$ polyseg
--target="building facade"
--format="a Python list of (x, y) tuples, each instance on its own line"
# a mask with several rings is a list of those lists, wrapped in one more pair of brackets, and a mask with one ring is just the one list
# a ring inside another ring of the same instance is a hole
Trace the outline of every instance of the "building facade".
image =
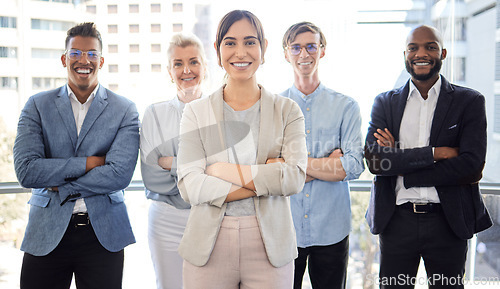
[(61, 63), (60, 58), (64, 50), (64, 43), (67, 29), (84, 19), (84, 7), (78, 0), (48, 0), (44, 1), (30, 0), (3, 0), (0, 15), (0, 96), (1, 100), (0, 113), (8, 128), (15, 128), (18, 114), (29, 96), (37, 92), (60, 86), (66, 82), (66, 72)]

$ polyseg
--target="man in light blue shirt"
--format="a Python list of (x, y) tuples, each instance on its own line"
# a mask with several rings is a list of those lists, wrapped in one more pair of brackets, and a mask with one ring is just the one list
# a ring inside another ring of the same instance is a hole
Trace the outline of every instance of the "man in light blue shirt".
[(318, 289), (345, 288), (349, 245), (348, 236), (351, 229), (351, 215), (349, 189), (347, 181), (358, 178), (364, 169), (362, 149), (360, 109), (356, 101), (351, 98), (331, 90), (320, 83), (318, 72), (319, 61), (325, 54), (326, 40), (320, 29), (310, 22), (303, 22), (292, 25), (283, 36), (283, 46), (286, 60), (291, 64), (294, 70), (294, 85), (281, 94), (296, 101), (304, 114), (308, 155), (308, 162), (306, 183), (302, 192), (291, 197), (291, 204), (293, 219), (296, 231), (299, 255), (295, 262), (295, 272), (294, 289), (300, 289), (306, 266), (308, 266), (312, 287)]

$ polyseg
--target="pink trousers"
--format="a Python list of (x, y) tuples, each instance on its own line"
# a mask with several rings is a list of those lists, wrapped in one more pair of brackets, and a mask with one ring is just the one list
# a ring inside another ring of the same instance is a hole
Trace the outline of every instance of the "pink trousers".
[(236, 217), (225, 216), (223, 220), (213, 251), (207, 264), (201, 267), (195, 266), (184, 260), (183, 267), (183, 277), (184, 289), (293, 289), (294, 265), (293, 261), (284, 266), (277, 268), (272, 266), (268, 259), (261, 236), (257, 220), (255, 216)]

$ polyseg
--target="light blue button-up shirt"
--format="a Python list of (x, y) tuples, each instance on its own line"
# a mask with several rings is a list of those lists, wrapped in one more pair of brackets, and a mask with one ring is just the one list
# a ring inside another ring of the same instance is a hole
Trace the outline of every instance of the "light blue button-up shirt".
[(348, 181), (359, 177), (364, 170), (363, 157), (363, 145), (361, 135), (361, 119), (359, 106), (354, 99), (336, 92), (320, 84), (314, 92), (306, 96), (294, 86), (285, 91), (281, 95), (292, 99), (298, 103), (305, 117), (305, 124), (307, 147), (309, 157), (318, 158), (328, 157), (333, 150), (341, 148), (344, 156), (340, 158), (347, 177), (341, 182), (329, 182), (316, 179), (305, 184), (304, 188), (301, 193), (291, 196), (291, 204), (292, 214), (297, 236), (297, 243), (299, 247), (321, 246), (334, 244), (343, 240), (349, 233), (351, 229), (351, 213)]

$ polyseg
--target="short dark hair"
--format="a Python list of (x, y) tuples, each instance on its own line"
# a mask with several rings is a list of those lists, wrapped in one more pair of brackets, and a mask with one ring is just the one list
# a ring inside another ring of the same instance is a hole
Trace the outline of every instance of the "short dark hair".
[(320, 44), (324, 47), (326, 47), (326, 39), (319, 27), (310, 22), (299, 22), (289, 27), (288, 29), (285, 33), (282, 42), (283, 49), (286, 49), (287, 46), (296, 39), (297, 35), (307, 32), (311, 32), (314, 34), (319, 34), (320, 38)]
[[(233, 10), (225, 15), (220, 21), (217, 29), (216, 40), (216, 49), (219, 65), (221, 65), (220, 58), (220, 47), (223, 39), (232, 25), (236, 22), (243, 19), (247, 19), (256, 30), (257, 32), (257, 38), (260, 43), (261, 51), (264, 52), (265, 44), (265, 40), (264, 31), (261, 23), (259, 19), (252, 13), (248, 11), (244, 10)], [(264, 53), (263, 53), (262, 57), (262, 61), (264, 61)]]
[(77, 36), (88, 37), (93, 37), (98, 39), (100, 47), (101, 52), (102, 50), (102, 40), (101, 35), (97, 29), (96, 28), (94, 23), (92, 22), (87, 22), (76, 25), (67, 31), (67, 35), (65, 43), (65, 47), (67, 50), (71, 38), (73, 38)]

